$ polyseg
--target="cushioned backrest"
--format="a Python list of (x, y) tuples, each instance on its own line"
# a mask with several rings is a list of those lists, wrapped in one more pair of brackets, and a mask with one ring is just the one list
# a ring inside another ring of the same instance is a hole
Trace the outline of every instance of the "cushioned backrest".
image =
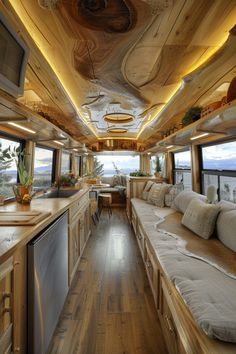
[(217, 236), (222, 243), (229, 248), (236, 252), (236, 204), (224, 201), (221, 201), (219, 204), (221, 208), (221, 210), (216, 223), (216, 228)]
[(171, 206), (171, 208), (172, 208), (183, 213), (184, 214), (190, 202), (195, 198), (199, 199), (203, 201), (206, 201), (206, 196), (202, 195), (192, 191), (183, 191), (179, 193), (174, 200), (174, 201)]
[(154, 183), (153, 181), (147, 181), (147, 182), (143, 190), (141, 197), (143, 200), (147, 200), (149, 192), (151, 188)]

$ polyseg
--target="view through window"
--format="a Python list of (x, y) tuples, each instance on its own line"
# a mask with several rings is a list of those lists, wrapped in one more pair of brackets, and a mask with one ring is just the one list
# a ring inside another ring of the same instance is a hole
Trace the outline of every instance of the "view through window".
[(202, 147), (202, 179), (203, 193), (206, 194), (209, 185), (214, 185), (218, 190), (219, 199), (230, 201), (236, 203), (236, 141), (232, 141), (234, 142), (230, 142)]
[(70, 172), (70, 153), (62, 151), (64, 152), (62, 152), (61, 161), (61, 174), (65, 174)]
[(192, 190), (192, 186), (191, 165), (191, 157), (190, 150), (184, 150), (186, 151), (177, 152), (173, 154), (174, 158), (174, 182), (175, 184), (179, 183), (183, 183), (185, 191), (186, 190)]
[(112, 176), (116, 174), (116, 168), (121, 171), (119, 172), (126, 175), (129, 175), (129, 173), (139, 169), (139, 157), (138, 155), (134, 156), (130, 155), (122, 156), (124, 155), (97, 155), (97, 157), (98, 161), (104, 165), (103, 170), (104, 168), (104, 176)]
[[(12, 186), (16, 184), (17, 182), (17, 173), (16, 166), (14, 161), (10, 161), (7, 163), (1, 163), (0, 170), (0, 194), (5, 196), (5, 198), (10, 198), (14, 197)], [(16, 148), (20, 146), (22, 144), (19, 142), (4, 138), (0, 138), (0, 143), (3, 151), (4, 150), (8, 148), (9, 146), (13, 152), (14, 147)]]
[(42, 188), (46, 187), (44, 188), (50, 187), (53, 182), (52, 180), (53, 172), (53, 150), (45, 148), (40, 147), (36, 147), (35, 150), (34, 174), (34, 179), (33, 184), (35, 189)]

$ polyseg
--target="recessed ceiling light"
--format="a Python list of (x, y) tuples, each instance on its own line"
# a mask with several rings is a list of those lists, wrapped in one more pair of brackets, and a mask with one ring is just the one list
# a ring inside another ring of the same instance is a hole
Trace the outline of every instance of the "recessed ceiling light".
[(124, 124), (133, 121), (134, 117), (133, 116), (129, 114), (123, 113), (117, 112), (119, 113), (111, 113), (107, 114), (104, 116), (104, 120), (107, 122), (118, 124)]
[(8, 122), (8, 124), (18, 128), (25, 131), (29, 132), (33, 134), (37, 133), (36, 132), (28, 128), (22, 126), (16, 123), (12, 122)]
[(173, 147), (173, 145), (170, 145), (165, 147), (168, 149), (169, 149)]
[(74, 148), (73, 147), (73, 151), (78, 152), (78, 149)]
[(53, 140), (53, 142), (59, 145), (65, 146), (64, 145), (64, 143), (56, 140)]
[(112, 133), (126, 133), (127, 131), (127, 129), (121, 128), (109, 128), (108, 127), (107, 132)]
[(209, 135), (209, 133), (204, 133), (199, 135), (189, 138), (191, 139), (189, 140), (193, 140), (198, 139), (205, 136)]

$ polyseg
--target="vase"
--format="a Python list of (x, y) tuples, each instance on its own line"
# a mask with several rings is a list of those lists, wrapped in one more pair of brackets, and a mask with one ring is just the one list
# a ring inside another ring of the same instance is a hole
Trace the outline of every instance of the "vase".
[(32, 186), (16, 185), (15, 186), (14, 184), (13, 189), (16, 199), (16, 201), (22, 204), (28, 204), (31, 202), (32, 196)]

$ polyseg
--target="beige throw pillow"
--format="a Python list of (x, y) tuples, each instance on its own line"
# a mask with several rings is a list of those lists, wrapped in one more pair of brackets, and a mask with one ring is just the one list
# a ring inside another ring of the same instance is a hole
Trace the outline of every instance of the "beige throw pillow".
[(152, 192), (150, 195), (149, 202), (159, 207), (164, 207), (165, 205), (165, 196), (168, 192), (172, 185), (168, 184), (155, 184), (155, 185), (150, 192)]
[(149, 192), (151, 188), (154, 183), (153, 181), (148, 181), (145, 186), (143, 191), (141, 197), (143, 200), (147, 200)]
[(194, 199), (199, 199), (205, 201), (206, 201), (206, 196), (202, 195), (192, 191), (184, 190), (178, 194), (174, 200), (171, 206), (171, 208), (172, 208), (183, 213), (184, 214), (190, 202)]
[(220, 207), (216, 205), (208, 204), (198, 199), (194, 198), (189, 204), (186, 210), (182, 219), (182, 224), (195, 233), (201, 237), (208, 240), (213, 233), (215, 226), (217, 216), (220, 210)]

